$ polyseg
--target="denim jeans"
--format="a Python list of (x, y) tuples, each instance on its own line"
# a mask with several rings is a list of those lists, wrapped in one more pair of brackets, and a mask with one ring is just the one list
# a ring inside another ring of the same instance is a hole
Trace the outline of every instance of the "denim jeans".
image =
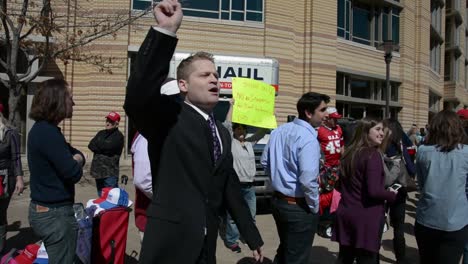
[[(239, 232), (237, 227), (234, 221), (231, 217), (229, 213), (227, 213), (226, 222), (225, 244), (228, 248), (229, 247), (237, 243), (237, 242), (240, 238)], [(255, 220), (256, 210), (256, 202), (255, 189), (252, 185), (247, 187), (243, 187), (241, 188), (241, 192), (250, 210), (253, 219)]]
[(318, 225), (319, 215), (315, 213), (312, 213), (306, 204), (291, 204), (283, 199), (282, 198), (272, 197), (272, 203), (273, 215), (277, 228), (280, 241), (274, 261), (275, 264), (297, 264), (308, 263), (314, 238)]
[(29, 208), (29, 223), (36, 235), (43, 241), (47, 251), (49, 264), (56, 264), (73, 263), (75, 258), (78, 225), (74, 215), (74, 211), (72, 205), (53, 208), (48, 208), (38, 211), (35, 203), (31, 201)]
[(98, 179), (96, 179), (96, 185), (98, 196), (99, 197), (101, 197), (101, 190), (106, 187), (118, 188), (118, 177), (116, 176), (110, 176), (110, 177)]

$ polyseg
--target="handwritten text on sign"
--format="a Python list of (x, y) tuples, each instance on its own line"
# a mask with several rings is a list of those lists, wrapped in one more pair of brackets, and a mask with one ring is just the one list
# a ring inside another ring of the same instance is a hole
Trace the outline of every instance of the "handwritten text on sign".
[(275, 91), (274, 87), (263, 82), (247, 78), (232, 78), (234, 105), (232, 117), (232, 122), (258, 127), (267, 128), (277, 128), (277, 123), (274, 114)]

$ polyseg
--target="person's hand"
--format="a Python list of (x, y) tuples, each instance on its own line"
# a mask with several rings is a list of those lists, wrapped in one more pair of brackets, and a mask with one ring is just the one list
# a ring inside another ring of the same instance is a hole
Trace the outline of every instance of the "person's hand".
[(81, 166), (84, 162), (82, 155), (78, 154), (74, 154), (76, 155), (73, 155), (73, 159), (74, 159), (79, 163), (80, 163)]
[(16, 179), (15, 191), (14, 192), (19, 195), (21, 195), (24, 189), (24, 185), (23, 176), (17, 176)]
[(153, 14), (158, 24), (158, 26), (171, 32), (176, 33), (182, 22), (183, 15), (182, 10), (181, 4), (176, 0), (165, 0), (160, 2), (160, 3), (153, 7)]
[(233, 106), (235, 101), (234, 97), (233, 99), (232, 97), (231, 100), (229, 102), (231, 106)]
[(389, 187), (388, 186), (387, 190), (395, 194), (398, 194), (398, 190), (394, 190), (393, 188)]
[(262, 250), (262, 247), (260, 247), (255, 250), (253, 250), (253, 256), (256, 261), (260, 263), (263, 263), (263, 258), (264, 258)]

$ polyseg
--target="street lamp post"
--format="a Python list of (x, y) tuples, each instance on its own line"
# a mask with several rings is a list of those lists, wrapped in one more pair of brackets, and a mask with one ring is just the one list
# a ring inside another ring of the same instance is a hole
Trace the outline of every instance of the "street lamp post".
[(392, 40), (386, 40), (378, 46), (378, 49), (384, 51), (384, 55), (386, 66), (386, 87), (385, 92), (386, 90), (385, 107), (385, 118), (389, 118), (391, 117), (390, 112), (390, 92), (391, 94), (390, 85), (390, 65), (392, 58), (392, 52), (399, 49), (399, 45), (398, 44), (394, 44)]

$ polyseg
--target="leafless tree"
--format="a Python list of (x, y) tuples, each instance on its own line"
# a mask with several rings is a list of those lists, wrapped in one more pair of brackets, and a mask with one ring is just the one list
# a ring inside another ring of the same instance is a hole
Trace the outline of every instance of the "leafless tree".
[(19, 99), (26, 91), (27, 84), (36, 78), (47, 66), (52, 61), (62, 61), (65, 65), (71, 61), (79, 61), (95, 65), (100, 71), (111, 73), (115, 64), (112, 57), (104, 57), (100, 54), (90, 53), (87, 45), (98, 39), (106, 37), (116, 38), (116, 32), (148, 13), (149, 9), (139, 12), (135, 12), (124, 9), (118, 10), (105, 10), (96, 6), (100, 1), (82, 0), (0, 0), (0, 82), (9, 89), (9, 122), (18, 127), (21, 121), (18, 107)]

